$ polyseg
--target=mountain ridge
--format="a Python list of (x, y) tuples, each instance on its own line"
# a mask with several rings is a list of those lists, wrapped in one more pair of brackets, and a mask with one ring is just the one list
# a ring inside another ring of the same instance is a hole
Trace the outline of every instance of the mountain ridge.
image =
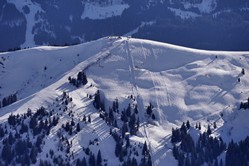
[[(38, 159), (45, 160), (50, 147), (56, 152), (56, 135), (60, 130), (61, 126), (72, 119), (76, 122), (80, 122), (83, 115), (91, 115), (92, 122), (87, 124), (81, 123), (82, 130), (73, 136), (65, 134), (68, 139), (73, 142), (69, 152), (75, 153), (75, 158), (86, 156), (83, 150), (90, 141), (97, 137), (99, 146), (95, 145), (88, 146), (95, 155), (100, 148), (103, 158), (108, 160), (108, 165), (116, 165), (120, 162), (115, 155), (115, 142), (109, 134), (110, 125), (99, 117), (101, 113), (93, 107), (94, 98), (88, 98), (100, 90), (101, 100), (105, 101), (105, 109), (112, 108), (112, 102), (118, 99), (120, 112), (130, 104), (133, 111), (137, 104), (140, 127), (136, 135), (130, 135), (131, 144), (141, 146), (146, 140), (151, 156), (154, 165), (162, 165), (166, 162), (173, 165), (178, 164), (172, 154), (172, 145), (170, 141), (172, 128), (180, 126), (182, 122), (189, 120), (193, 127), (197, 122), (202, 124), (201, 132), (207, 131), (208, 126), (216, 122), (217, 128), (213, 129), (212, 136), (222, 136), (224, 142), (239, 141), (249, 135), (247, 128), (248, 124), (246, 119), (248, 111), (239, 110), (239, 103), (245, 101), (249, 94), (244, 89), (249, 86), (248, 77), (248, 60), (249, 52), (229, 52), (205, 51), (181, 47), (152, 41), (122, 37), (106, 37), (96, 41), (69, 47), (40, 47), (14, 52), (0, 54), (2, 64), (1, 71), (1, 85), (0, 93), (2, 98), (17, 91), (18, 101), (6, 107), (1, 108), (1, 115), (0, 119), (2, 123), (6, 122), (11, 114), (23, 114), (30, 108), (35, 113), (42, 105), (48, 110), (55, 110), (54, 114), (59, 114), (60, 118), (57, 125), (51, 128), (51, 132), (45, 139), (45, 143), (42, 147), (42, 152), (38, 154)], [(69, 83), (68, 77), (77, 78), (77, 73), (83, 70), (88, 80), (87, 84), (77, 88)], [(62, 95), (65, 91), (72, 99), (68, 107), (70, 111), (63, 112)], [(154, 121), (145, 111), (151, 103), (152, 111), (155, 117)], [(197, 141), (198, 131), (192, 127), (190, 131)], [(120, 114), (116, 113), (117, 125), (121, 128)], [(141, 158), (141, 151), (137, 157), (138, 162)], [(245, 75), (241, 74), (241, 69), (245, 69)], [(66, 115), (72, 111), (73, 117)], [(70, 159), (72, 165), (76, 160)], [(60, 152), (62, 156), (65, 152)]]
[(0, 6), (4, 6), (0, 10), (0, 32), (5, 40), (1, 40), (1, 51), (11, 50), (42, 45), (70, 45), (95, 40), (104, 36), (115, 35), (124, 35), (133, 31), (132, 37), (154, 40), (164, 42), (195, 48), (210, 50), (235, 50), (248, 51), (247, 42), (248, 44), (248, 32), (246, 27), (248, 27), (248, 6), (247, 2), (242, 0), (234, 2), (234, 1), (207, 0), (195, 1), (144, 1), (116, 0), (100, 1), (96, 0), (92, 1), (85, 1), (77, 0), (69, 4), (66, 2), (31, 0), (25, 1), (25, 3), (21, 3), (15, 0), (0, 0)]

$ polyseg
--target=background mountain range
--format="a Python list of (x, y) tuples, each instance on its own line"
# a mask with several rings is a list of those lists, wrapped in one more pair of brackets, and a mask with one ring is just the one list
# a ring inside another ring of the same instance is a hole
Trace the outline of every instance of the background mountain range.
[(0, 0), (0, 50), (4, 51), (12, 49), (30, 47), (38, 45), (68, 45), (80, 43), (97, 39), (104, 36), (113, 35), (125, 35), (140, 38), (151, 39), (189, 47), (213, 50), (249, 50), (249, 5), (247, 0), (150, 0), (85, 0), (76, 0), (72, 1), (66, 0), (27, 0), (23, 1), (17, 0)]

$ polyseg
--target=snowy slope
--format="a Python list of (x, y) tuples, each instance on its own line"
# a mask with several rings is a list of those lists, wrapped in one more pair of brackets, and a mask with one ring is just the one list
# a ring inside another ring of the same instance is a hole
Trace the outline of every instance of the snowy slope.
[[(206, 131), (207, 125), (216, 121), (218, 128), (214, 130), (213, 135), (220, 136), (228, 143), (231, 139), (238, 141), (249, 135), (248, 120), (249, 112), (244, 110), (238, 110), (240, 102), (246, 100), (249, 96), (247, 89), (249, 85), (249, 52), (219, 52), (198, 50), (150, 41), (123, 37), (107, 37), (98, 40), (80, 45), (67, 47), (38, 47), (20, 51), (0, 54), (0, 99), (10, 94), (17, 93), (18, 101), (6, 107), (0, 109), (0, 119), (3, 123), (11, 113), (20, 114), (26, 112), (28, 108), (35, 110), (41, 106), (51, 109), (56, 108), (55, 99), (65, 91), (73, 98), (72, 110), (76, 115), (76, 121), (84, 115), (91, 115), (92, 123), (88, 124), (77, 134), (68, 139), (74, 143), (71, 149), (78, 157), (83, 155), (82, 149), (91, 139), (99, 138), (99, 146), (91, 147), (93, 152), (97, 153), (98, 149), (102, 149), (103, 158), (108, 159), (108, 165), (118, 165), (119, 160), (115, 157), (114, 150), (115, 146), (113, 138), (109, 134), (110, 127), (99, 117), (99, 113), (92, 107), (92, 100), (85, 96), (92, 95), (99, 89), (105, 101), (105, 108), (112, 107), (112, 101), (118, 98), (120, 110), (126, 108), (129, 102), (133, 107), (137, 103), (139, 112), (140, 126), (137, 136), (131, 136), (132, 143), (148, 143), (154, 165), (163, 165), (167, 162), (171, 165), (178, 165), (172, 154), (170, 139), (172, 127), (179, 127), (183, 121), (189, 120), (193, 126), (200, 121), (203, 125), (202, 130)], [(46, 139), (43, 151), (39, 157), (43, 159), (50, 148), (56, 149), (56, 143), (55, 133), (59, 131), (61, 125), (71, 118), (59, 111), (60, 117), (59, 124), (52, 129), (52, 133)], [(69, 76), (76, 77), (78, 72), (84, 70), (88, 79), (87, 85), (77, 89), (67, 82)], [(153, 111), (157, 120), (149, 119), (145, 111), (150, 102), (154, 106)], [(245, 75), (240, 74), (243, 67), (245, 71)], [(129, 99), (130, 94), (134, 96), (135, 100)], [(239, 77), (241, 81), (237, 82)]]
[(102, 6), (98, 4), (94, 4), (88, 3), (84, 4), (84, 10), (81, 16), (81, 20), (82, 19), (88, 18), (94, 20), (99, 20), (122, 15), (123, 11), (128, 8), (129, 8), (129, 5), (125, 4), (121, 4), (119, 1), (119, 3), (115, 3), (111, 5)]

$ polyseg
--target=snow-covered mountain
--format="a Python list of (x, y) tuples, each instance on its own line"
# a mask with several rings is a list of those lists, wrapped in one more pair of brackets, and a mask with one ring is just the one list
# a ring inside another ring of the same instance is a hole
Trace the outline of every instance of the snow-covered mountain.
[(42, 45), (70, 45), (98, 39), (101, 37), (111, 35), (127, 35), (139, 38), (150, 39), (195, 48), (218, 50), (249, 50), (248, 44), (249, 36), (248, 24), (249, 16), (248, 0), (172, 0), (90, 0), (59, 1), (43, 0), (27, 0), (23, 1), (17, 0), (0, 0), (0, 50), (4, 51), (10, 49), (14, 49), (30, 47)]
[[(17, 97), (17, 102), (10, 102), (4, 107), (0, 108), (1, 163), (10, 161), (20, 163), (28, 161), (36, 165), (49, 163), (55, 165), (62, 162), (71, 165), (77, 165), (84, 158), (89, 164), (96, 158), (99, 150), (102, 158), (102, 165), (118, 165), (131, 162), (140, 164), (144, 161), (149, 165), (150, 161), (155, 165), (177, 165), (178, 162), (173, 155), (172, 130), (181, 127), (182, 123), (189, 121), (190, 127), (187, 132), (192, 136), (196, 144), (199, 134), (211, 129), (210, 138), (220, 137), (227, 145), (232, 139), (235, 143), (249, 136), (248, 124), (249, 110), (239, 109), (241, 102), (247, 105), (249, 78), (249, 52), (230, 52), (206, 51), (187, 48), (146, 40), (123, 37), (106, 37), (101, 39), (83, 44), (73, 46), (59, 47), (42, 46), (14, 52), (0, 53), (0, 100), (12, 95)], [(73, 79), (82, 81), (82, 70), (88, 79), (83, 85), (73, 83)], [(217, 160), (227, 161), (225, 150), (217, 154)], [(28, 148), (21, 147), (20, 140), (27, 141)], [(29, 160), (24, 157), (26, 153), (31, 155), (26, 156)], [(3, 155), (8, 152), (13, 155)], [(10, 135), (14, 135), (14, 141)]]

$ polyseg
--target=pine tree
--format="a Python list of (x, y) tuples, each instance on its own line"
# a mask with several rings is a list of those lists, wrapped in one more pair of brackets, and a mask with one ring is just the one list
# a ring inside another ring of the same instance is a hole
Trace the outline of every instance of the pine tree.
[(201, 130), (201, 123), (199, 121), (198, 129)]
[(95, 95), (93, 104), (96, 109), (100, 109), (101, 107), (100, 93), (99, 90), (98, 90)]
[(129, 157), (128, 157), (125, 163), (126, 163), (127, 166), (131, 166), (132, 164), (131, 158)]
[(241, 74), (245, 75), (245, 71), (243, 67), (241, 73)]
[(219, 166), (223, 166), (223, 161), (224, 160), (220, 159)]
[(189, 119), (186, 124), (187, 129), (190, 129), (190, 124)]
[(125, 108), (121, 113), (121, 120), (124, 122), (128, 122), (128, 119), (129, 121)]
[(185, 166), (191, 166), (189, 156), (188, 154), (185, 159)]
[(152, 166), (152, 162), (151, 155), (149, 155), (148, 158), (148, 164), (146, 165), (151, 166)]
[(83, 122), (86, 122), (86, 115), (84, 115), (83, 118)]
[(212, 132), (209, 124), (208, 126), (207, 133), (209, 136)]
[(33, 146), (30, 153), (30, 159), (33, 164), (35, 164), (37, 160), (36, 158), (38, 153), (38, 149), (34, 146)]
[(148, 149), (146, 141), (145, 142), (143, 146), (142, 153), (142, 155), (146, 156), (144, 155), (147, 155), (148, 151)]
[(133, 157), (132, 162), (132, 166), (138, 166), (138, 164), (136, 158)]
[(75, 124), (74, 120), (72, 118), (71, 122), (71, 126), (74, 126)]
[(85, 150), (86, 155), (90, 155), (90, 150), (88, 146)]
[(72, 135), (73, 134), (73, 130), (71, 126), (69, 129), (69, 135)]
[(112, 124), (114, 120), (114, 116), (113, 111), (110, 107), (109, 112), (109, 116), (111, 123)]
[(12, 154), (11, 147), (8, 143), (4, 145), (2, 151), (2, 159), (8, 163), (10, 163), (10, 162), (12, 159)]
[(136, 126), (138, 132), (140, 125), (139, 116), (137, 119)]
[(133, 113), (130, 118), (129, 124), (130, 130), (131, 135), (135, 135), (136, 133), (136, 128), (135, 124), (136, 122), (136, 118), (135, 113)]
[(176, 160), (178, 160), (179, 152), (178, 147), (177, 149), (176, 145), (174, 145), (172, 151), (173, 155)]
[(122, 128), (122, 137), (124, 138), (126, 132), (128, 132), (128, 127), (126, 122), (124, 122)]
[(95, 166), (96, 164), (95, 159), (95, 155), (91, 153), (89, 159), (89, 165), (91, 166)]
[(10, 131), (8, 138), (8, 141), (9, 145), (13, 145), (15, 141), (15, 139)]
[(7, 100), (6, 98), (3, 98), (2, 103), (2, 107), (4, 107), (8, 105)]
[(153, 112), (152, 115), (152, 119), (155, 120), (155, 116)]
[(116, 110), (120, 109), (119, 108), (119, 105), (118, 100), (116, 97), (115, 102)]
[(187, 134), (187, 128), (184, 122), (183, 123), (180, 129), (182, 137)]
[(76, 166), (82, 166), (82, 163), (79, 158), (78, 158), (76, 162)]
[(115, 113), (116, 111), (116, 103), (117, 102), (113, 101), (112, 109)]
[(87, 78), (84, 72), (82, 72), (83, 77), (82, 81), (83, 85), (87, 84), (88, 80), (87, 82)]
[(82, 166), (87, 166), (86, 158), (84, 157), (82, 161)]
[(218, 166), (218, 161), (216, 157), (215, 159), (214, 166)]
[(101, 166), (102, 160), (101, 151), (99, 149), (97, 156), (97, 166)]
[(80, 123), (77, 123), (77, 126), (76, 129), (78, 133), (81, 129), (80, 126)]
[(0, 138), (4, 137), (5, 133), (4, 130), (0, 124)]
[(135, 105), (134, 111), (137, 115), (138, 113), (138, 107), (139, 106)]
[(88, 122), (91, 123), (91, 118), (89, 114), (88, 118)]
[(118, 158), (121, 153), (122, 149), (122, 144), (121, 146), (120, 142), (116, 142), (115, 151), (116, 158), (117, 156)]
[(130, 104), (129, 104), (126, 110), (126, 116), (129, 117), (130, 117), (131, 113), (131, 108)]
[(125, 160), (122, 158), (124, 158), (124, 154), (122, 148), (119, 155), (119, 161), (122, 162)]
[(128, 136), (126, 139), (126, 147), (127, 149), (130, 145), (130, 138)]
[(218, 128), (217, 127), (217, 125), (215, 121), (214, 123), (213, 126), (214, 124), (214, 129)]
[(80, 82), (82, 82), (83, 78), (83, 73), (81, 72), (79, 72), (77, 76), (77, 80)]
[(151, 116), (152, 112), (152, 109), (153, 107), (151, 103), (150, 104), (147, 108), (146, 110), (147, 114)]

